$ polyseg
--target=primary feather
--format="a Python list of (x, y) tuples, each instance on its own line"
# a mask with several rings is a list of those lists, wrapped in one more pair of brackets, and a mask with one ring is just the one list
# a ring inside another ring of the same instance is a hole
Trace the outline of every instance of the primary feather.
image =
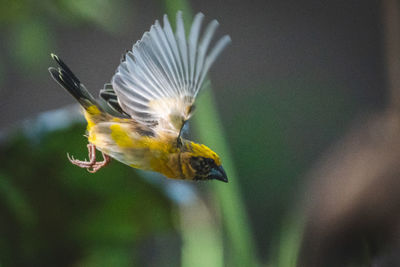
[(118, 110), (119, 107), (137, 121), (152, 128), (160, 136), (178, 136), (185, 122), (191, 117), (192, 106), (198, 93), (202, 87), (204, 79), (210, 67), (221, 52), (230, 42), (230, 38), (226, 35), (221, 38), (212, 49), (208, 49), (218, 24), (216, 20), (211, 21), (200, 39), (201, 26), (204, 15), (199, 12), (195, 17), (187, 40), (185, 33), (183, 21), (181, 12), (177, 12), (176, 34), (174, 34), (166, 14), (163, 20), (163, 28), (158, 21), (142, 37), (125, 56), (125, 60), (120, 64), (111, 82), (116, 98), (112, 95), (112, 91), (104, 92), (103, 96), (114, 109)]

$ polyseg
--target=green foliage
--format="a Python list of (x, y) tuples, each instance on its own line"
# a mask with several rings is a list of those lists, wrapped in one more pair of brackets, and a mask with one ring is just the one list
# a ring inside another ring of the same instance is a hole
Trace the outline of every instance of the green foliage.
[(278, 251), (276, 259), (274, 259), (275, 265), (273, 266), (280, 267), (294, 267), (298, 266), (298, 259), (300, 248), (301, 242), (303, 235), (305, 220), (303, 214), (299, 214), (299, 212), (295, 212), (285, 218), (285, 220), (280, 231), (281, 235), (280, 238), (279, 243), (273, 245), (271, 249), (274, 251)]
[(53, 40), (48, 34), (49, 30), (46, 24), (39, 20), (35, 20), (31, 21), (24, 21), (15, 25), (13, 30), (12, 37), (10, 41), (10, 46), (14, 59), (21, 70), (28, 73), (37, 68), (40, 69), (46, 69), (47, 65), (43, 59), (48, 57), (48, 53), (54, 45), (53, 44)]
[[(199, 111), (194, 120), (199, 138), (205, 143), (213, 148), (216, 152), (220, 154), (222, 158), (224, 167), (229, 177), (229, 186), (222, 184), (217, 184), (213, 185), (213, 189), (216, 199), (219, 204), (222, 218), (229, 241), (228, 247), (230, 248), (229, 255), (228, 264), (238, 266), (257, 266), (257, 263), (255, 247), (244, 205), (241, 196), (241, 192), (239, 188), (239, 180), (236, 171), (224, 133), (212, 93), (208, 89), (198, 101)], [(211, 121), (209, 118), (213, 118)]]
[(173, 225), (175, 215), (172, 203), (159, 189), (142, 180), (133, 169), (115, 162), (93, 175), (69, 163), (66, 157), (66, 150), (79, 158), (84, 158), (86, 153), (86, 140), (82, 135), (84, 128), (79, 124), (68, 129), (47, 134), (33, 142), (22, 135), (18, 135), (0, 147), (0, 215), (0, 261), (7, 266), (19, 265), (32, 266), (67, 266), (73, 264), (85, 266), (130, 266), (139, 260), (135, 251), (140, 242), (155, 235), (161, 235), (175, 232)]
[(113, 1), (111, 0), (59, 0), (56, 6), (55, 10), (62, 11), (65, 16), (60, 19), (73, 22), (73, 24), (88, 23), (93, 24), (110, 33), (121, 33), (125, 27), (123, 24), (124, 18), (130, 15), (134, 12), (134, 8), (130, 6), (128, 1), (122, 0)]

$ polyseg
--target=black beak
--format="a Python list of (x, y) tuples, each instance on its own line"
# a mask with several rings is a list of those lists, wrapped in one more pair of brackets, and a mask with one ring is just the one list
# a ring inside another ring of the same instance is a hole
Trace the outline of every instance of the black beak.
[(210, 171), (210, 172), (207, 178), (210, 179), (214, 179), (227, 183), (228, 181), (227, 175), (226, 174), (222, 166), (218, 166), (214, 168)]

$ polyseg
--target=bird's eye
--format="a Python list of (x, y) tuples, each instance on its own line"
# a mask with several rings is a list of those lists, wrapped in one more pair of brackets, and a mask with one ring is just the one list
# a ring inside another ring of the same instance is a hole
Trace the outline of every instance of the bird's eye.
[(211, 158), (205, 158), (205, 162), (209, 165), (211, 165), (215, 164), (213, 159)]
[(209, 171), (211, 167), (213, 160), (211, 159), (200, 157), (193, 157), (190, 159), (190, 163), (193, 169), (199, 174), (207, 174)]

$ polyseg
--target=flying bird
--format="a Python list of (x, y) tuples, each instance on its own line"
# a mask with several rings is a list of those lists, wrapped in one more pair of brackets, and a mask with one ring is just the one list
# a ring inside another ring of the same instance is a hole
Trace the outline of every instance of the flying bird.
[[(49, 71), (54, 80), (69, 92), (82, 106), (87, 125), (87, 131), (89, 160), (82, 161), (68, 156), (70, 162), (93, 173), (109, 163), (112, 158), (132, 167), (145, 170), (156, 171), (169, 178), (187, 180), (205, 180), (216, 179), (224, 182), (228, 181), (219, 156), (207, 146), (185, 139), (182, 135), (183, 128), (193, 113), (195, 100), (202, 88), (209, 69), (219, 55), (231, 41), (229, 35), (224, 35), (210, 48), (210, 44), (219, 23), (215, 20), (211, 21), (201, 35), (201, 27), (204, 15), (199, 12), (194, 18), (188, 37), (186, 37), (182, 13), (178, 12), (176, 18), (176, 28), (174, 33), (166, 14), (163, 18), (163, 26), (157, 21), (123, 57), (110, 83), (105, 84), (100, 91), (100, 98), (96, 100), (62, 60), (55, 54), (50, 55), (58, 63), (58, 68), (50, 67)], [(102, 152), (103, 161), (96, 161), (96, 149)]]

